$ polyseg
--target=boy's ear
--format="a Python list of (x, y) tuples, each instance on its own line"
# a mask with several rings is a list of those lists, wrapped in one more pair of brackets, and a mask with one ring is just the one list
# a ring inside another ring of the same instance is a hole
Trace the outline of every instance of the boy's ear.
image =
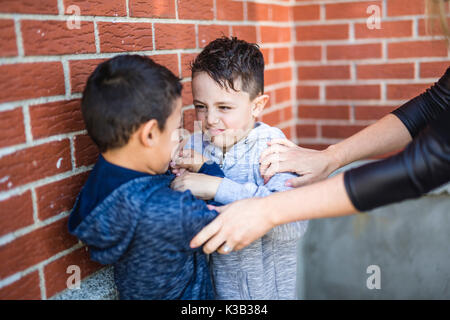
[(152, 119), (141, 125), (141, 127), (139, 130), (138, 139), (139, 137), (139, 142), (146, 147), (153, 147), (156, 145), (159, 138), (161, 134), (161, 132), (159, 129), (158, 123), (156, 119)]
[(252, 116), (253, 116), (256, 118), (260, 115), (263, 110), (269, 99), (269, 95), (264, 94), (257, 97), (253, 100), (252, 112)]

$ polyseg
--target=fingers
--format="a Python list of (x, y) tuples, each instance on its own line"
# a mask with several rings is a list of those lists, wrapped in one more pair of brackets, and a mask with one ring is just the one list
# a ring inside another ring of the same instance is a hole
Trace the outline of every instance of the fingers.
[(291, 141), (287, 139), (283, 139), (279, 138), (280, 139), (273, 139), (267, 143), (269, 144), (267, 145), (271, 146), (277, 144), (282, 145), (288, 147), (297, 147), (297, 145)]
[(290, 179), (285, 182), (286, 186), (290, 187), (294, 187), (294, 188), (302, 186), (310, 183), (311, 181), (312, 183), (312, 177), (309, 175), (305, 175), (300, 177)]
[(281, 153), (285, 152), (289, 150), (289, 148), (283, 145), (275, 144), (265, 149), (261, 154), (260, 158), (260, 162), (263, 162), (265, 158), (274, 153)]
[(270, 180), (271, 177), (275, 174), (279, 172), (280, 166), (281, 158), (280, 154), (276, 153), (273, 153), (265, 157), (265, 159), (261, 162), (260, 169), (261, 176), (266, 180)]
[(203, 247), (204, 253), (209, 253), (213, 252), (221, 245), (225, 242), (225, 238), (219, 238), (216, 235), (220, 230), (222, 226), (222, 222), (219, 216), (206, 226), (191, 240), (190, 245), (191, 248), (196, 248), (202, 245), (207, 241), (209, 242)]

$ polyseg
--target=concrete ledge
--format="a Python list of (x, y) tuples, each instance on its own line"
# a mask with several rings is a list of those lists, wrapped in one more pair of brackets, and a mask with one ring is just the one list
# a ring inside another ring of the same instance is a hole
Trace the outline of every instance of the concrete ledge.
[(81, 282), (80, 289), (67, 289), (63, 291), (50, 299), (53, 300), (116, 300), (118, 297), (117, 291), (114, 283), (113, 268), (114, 267), (110, 266), (102, 269), (98, 271), (86, 278)]

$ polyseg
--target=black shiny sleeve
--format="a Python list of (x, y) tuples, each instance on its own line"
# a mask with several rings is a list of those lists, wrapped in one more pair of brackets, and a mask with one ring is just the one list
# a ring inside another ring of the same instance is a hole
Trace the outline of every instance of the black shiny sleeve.
[(407, 199), (416, 198), (450, 181), (450, 87), (449, 83), (450, 75), (449, 68), (443, 78), (425, 93), (396, 110), (401, 110), (397, 115), (409, 129), (414, 139), (402, 152), (388, 158), (352, 169), (344, 173), (344, 181), (346, 190), (355, 208), (361, 211), (368, 210), (385, 205)]
[(407, 128), (413, 138), (423, 129), (424, 129), (429, 122), (438, 118), (440, 113), (449, 108), (450, 84), (450, 68), (448, 68), (446, 72), (432, 87), (428, 89), (422, 94), (412, 99), (392, 112), (395, 115), (400, 119)]

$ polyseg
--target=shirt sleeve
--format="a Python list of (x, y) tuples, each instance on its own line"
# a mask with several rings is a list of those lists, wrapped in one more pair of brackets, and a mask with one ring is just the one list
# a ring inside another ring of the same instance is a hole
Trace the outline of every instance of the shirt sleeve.
[(391, 113), (395, 115), (400, 119), (407, 128), (413, 138), (433, 120), (437, 119), (441, 113), (449, 108), (450, 86), (450, 68), (448, 68), (446, 72), (432, 87), (428, 89), (422, 94), (412, 99)]
[(194, 197), (190, 191), (184, 191), (180, 203), (181, 208), (180, 213), (180, 221), (182, 225), (182, 228), (185, 239), (184, 244), (185, 244), (184, 249), (189, 250), (197, 250), (202, 248), (191, 249), (189, 244), (192, 239), (204, 227), (217, 217), (218, 212), (214, 210), (209, 210), (205, 202)]
[(344, 181), (346, 190), (355, 208), (361, 211), (368, 210), (399, 201), (418, 197), (450, 181), (450, 131), (448, 127), (450, 120), (450, 109), (441, 118), (435, 121), (418, 135), (403, 151), (396, 155), (377, 162), (371, 163), (344, 172)]

